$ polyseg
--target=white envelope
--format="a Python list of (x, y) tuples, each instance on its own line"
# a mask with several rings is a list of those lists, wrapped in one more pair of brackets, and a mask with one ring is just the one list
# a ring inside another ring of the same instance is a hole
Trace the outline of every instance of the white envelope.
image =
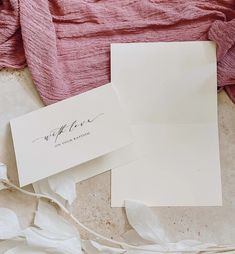
[[(132, 141), (132, 136), (127, 121), (126, 117), (119, 104), (118, 99), (113, 89), (111, 84), (109, 84), (78, 95), (11, 120), (10, 122), (16, 158), (20, 186), (23, 186), (68, 169), (70, 174), (74, 175), (75, 178), (88, 178), (94, 174), (103, 172), (120, 163), (127, 160), (123, 154), (126, 145), (129, 145)], [(117, 157), (121, 159), (117, 161), (112, 156), (113, 151), (117, 151)], [(75, 173), (80, 168), (81, 173)], [(72, 167), (79, 165), (76, 170)], [(131, 144), (129, 151), (132, 151)]]
[(214, 206), (222, 204), (218, 133), (217, 114), (217, 89), (216, 66), (216, 48), (214, 42), (163, 42), (161, 43), (143, 43), (113, 44), (111, 48), (111, 79), (118, 94), (122, 106), (128, 115), (134, 136), (134, 146), (140, 150), (141, 154), (138, 159), (112, 170), (111, 205), (115, 207), (123, 206), (124, 200), (129, 199), (139, 200), (151, 206)]

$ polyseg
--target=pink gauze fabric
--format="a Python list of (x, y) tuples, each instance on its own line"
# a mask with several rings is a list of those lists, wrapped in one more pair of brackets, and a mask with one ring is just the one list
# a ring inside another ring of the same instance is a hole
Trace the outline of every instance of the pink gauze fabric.
[(147, 42), (172, 41), (212, 40), (217, 43), (218, 71), (218, 86), (226, 91), (235, 103), (235, 0), (174, 0), (170, 1), (158, 0), (42, 0), (35, 1), (29, 0), (0, 0), (0, 69), (4, 67), (21, 68), (27, 64), (39, 93), (45, 104), (50, 104), (99, 86), (108, 83), (110, 78), (110, 43), (119, 42)]

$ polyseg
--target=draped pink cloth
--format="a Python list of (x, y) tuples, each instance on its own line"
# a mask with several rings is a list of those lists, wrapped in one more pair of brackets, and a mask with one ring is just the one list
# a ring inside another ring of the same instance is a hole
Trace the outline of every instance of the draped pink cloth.
[(218, 86), (226, 90), (231, 99), (235, 102), (235, 0), (174, 0), (170, 1), (164, 0), (52, 0), (0, 0), (0, 69), (4, 67), (10, 67), (18, 69), (28, 65), (38, 91), (45, 104), (50, 104), (63, 99), (83, 92), (98, 86), (108, 83), (110, 78), (110, 43), (117, 42), (147, 42), (170, 41), (212, 40), (217, 43), (218, 69)]

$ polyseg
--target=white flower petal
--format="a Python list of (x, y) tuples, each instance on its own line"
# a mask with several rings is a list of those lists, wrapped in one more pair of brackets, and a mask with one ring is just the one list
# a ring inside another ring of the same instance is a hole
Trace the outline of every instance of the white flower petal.
[(66, 200), (64, 199), (59, 195), (54, 192), (50, 187), (48, 181), (47, 177), (46, 179), (41, 180), (35, 183), (33, 183), (33, 187), (36, 193), (41, 194), (43, 194), (53, 198), (60, 202), (61, 204), (66, 205)]
[(0, 179), (8, 180), (7, 179), (7, 169), (6, 165), (0, 162)]
[(207, 249), (212, 247), (216, 247), (219, 245), (212, 243), (203, 243), (199, 241), (195, 240), (183, 240), (181, 241), (180, 241), (176, 243), (175, 244), (174, 248), (179, 250), (190, 249), (194, 250), (195, 248), (195, 250), (202, 249)]
[(63, 172), (58, 174), (39, 181), (33, 184), (34, 189), (36, 193), (38, 193), (46, 195), (56, 199), (57, 200), (64, 205), (68, 204), (71, 205), (72, 203), (76, 198), (76, 184), (75, 180), (71, 176), (66, 174)]
[(1, 241), (0, 244), (0, 254), (5, 254), (6, 251), (17, 246), (21, 245), (26, 241), (23, 239), (12, 239), (14, 240), (9, 240)]
[(143, 245), (139, 246), (144, 250), (139, 250), (129, 249), (127, 253), (130, 254), (143, 254), (154, 253), (154, 251), (159, 252), (168, 252), (166, 251), (173, 253), (182, 253), (179, 251), (185, 251), (189, 250), (191, 254), (192, 253), (197, 253), (202, 249), (208, 249), (208, 254), (209, 252), (209, 248), (212, 247), (218, 247), (214, 244), (202, 244), (201, 242), (194, 240), (184, 240), (176, 243), (158, 244), (147, 245)]
[(139, 202), (133, 201), (126, 201), (125, 204), (126, 212), (128, 220), (130, 224), (142, 238), (152, 242), (159, 243), (164, 243), (169, 242), (169, 241), (163, 229), (163, 228), (160, 227), (159, 222), (157, 218), (151, 210), (150, 208)]
[(69, 204), (71, 205), (76, 198), (76, 183), (73, 177), (63, 173), (62, 171), (62, 173), (49, 177), (48, 180), (49, 185), (52, 190), (53, 191), (59, 195), (64, 199), (68, 201)]
[(9, 179), (7, 177), (7, 169), (6, 165), (0, 162), (0, 190), (5, 189), (6, 189), (6, 187), (2, 182), (1, 184), (1, 180), (5, 180)]
[[(176, 250), (176, 248), (172, 248), (174, 247), (170, 244), (165, 244), (167, 245), (161, 244), (154, 244), (152, 245), (142, 245), (138, 247), (141, 247), (141, 250), (133, 249), (128, 249), (127, 253), (130, 254), (139, 254), (162, 253), (167, 253), (167, 251), (169, 251), (173, 254), (175, 253), (172, 251)], [(180, 254), (179, 252), (176, 253)]]
[(174, 246), (172, 246), (173, 248), (181, 250), (186, 249), (194, 248), (201, 245), (202, 243), (200, 241), (194, 240), (184, 240), (180, 241), (174, 244), (171, 244)]
[(141, 245), (141, 248), (144, 250), (137, 250), (142, 252), (141, 253), (144, 251), (145, 253), (145, 250), (147, 254), (150, 250), (151, 252), (155, 251), (159, 252), (160, 251), (164, 251), (169, 250), (169, 247), (164, 245), (156, 244), (152, 244), (154, 245)]
[[(154, 253), (153, 251), (149, 251), (145, 250), (147, 251), (143, 250), (129, 250), (124, 254), (165, 254), (160, 252)], [(182, 254), (180, 253), (175, 253), (176, 254)], [(175, 254), (173, 253), (171, 253), (171, 254)], [(190, 254), (192, 254), (191, 252)]]
[(203, 244), (199, 241), (195, 240), (184, 240), (177, 242), (178, 247), (179, 246), (186, 247), (193, 247)]
[(82, 242), (82, 246), (86, 253), (89, 254), (101, 254), (99, 253), (106, 254), (118, 254), (125, 253), (126, 251), (126, 250), (118, 248), (109, 247), (109, 246), (102, 245), (94, 241), (89, 241), (87, 240)]
[(65, 221), (63, 217), (59, 215), (58, 215), (57, 211), (53, 206), (49, 204), (44, 201), (39, 200), (38, 206), (37, 210), (35, 214), (34, 224), (44, 230), (54, 233), (59, 234), (63, 237), (67, 238), (72, 237), (80, 237), (78, 230), (72, 225)]
[(10, 249), (3, 254), (46, 254), (48, 253), (37, 248), (28, 246), (26, 245), (22, 245), (24, 246), (18, 246), (14, 248)]
[(32, 228), (27, 228), (24, 232), (27, 242), (30, 246), (39, 247), (37, 248), (42, 248), (49, 252), (61, 252), (65, 254), (79, 254), (81, 253), (81, 249), (80, 240), (78, 237), (66, 238), (68, 239), (61, 238), (59, 234), (52, 233), (44, 230), (34, 228), (30, 227)]
[(129, 244), (134, 245), (146, 245), (151, 243), (151, 242), (140, 237), (140, 235), (134, 230), (132, 229), (126, 232), (121, 236), (124, 241)]
[(21, 235), (22, 230), (21, 230), (18, 219), (16, 215), (12, 210), (5, 208), (0, 208), (0, 240), (4, 240), (13, 238)]

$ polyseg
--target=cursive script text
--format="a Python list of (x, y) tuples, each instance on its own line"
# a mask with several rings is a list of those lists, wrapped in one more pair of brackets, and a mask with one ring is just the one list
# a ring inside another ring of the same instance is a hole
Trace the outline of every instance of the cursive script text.
[(45, 141), (47, 142), (52, 140), (54, 143), (58, 143), (57, 142), (61, 136), (66, 135), (66, 133), (69, 133), (74, 131), (79, 128), (81, 128), (86, 125), (88, 125), (92, 123), (105, 114), (103, 113), (101, 113), (95, 116), (95, 117), (80, 121), (76, 120), (70, 123), (67, 123), (63, 124), (57, 128), (54, 129), (49, 131), (49, 133), (44, 136), (40, 137), (37, 138), (32, 141), (33, 143), (39, 141)]

